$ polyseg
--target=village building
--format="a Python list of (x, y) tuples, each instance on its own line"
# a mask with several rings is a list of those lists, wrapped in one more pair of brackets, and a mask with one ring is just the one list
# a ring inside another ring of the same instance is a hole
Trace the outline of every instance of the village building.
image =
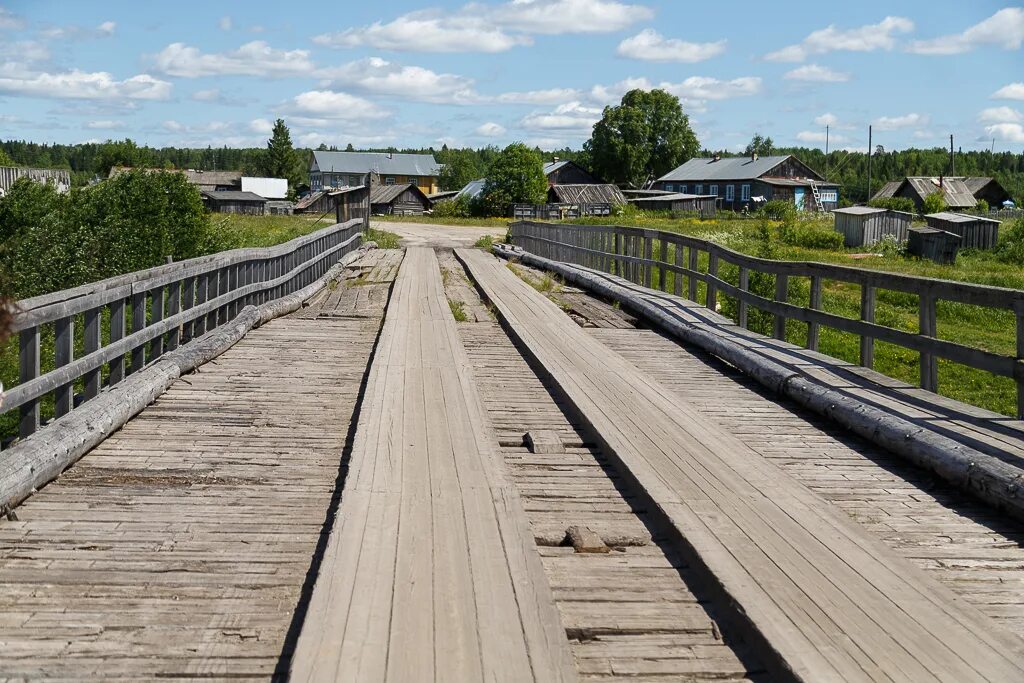
[(28, 178), (36, 182), (50, 184), (60, 193), (66, 193), (70, 190), (71, 184), (70, 171), (63, 169), (48, 169), (17, 167), (0, 167), (0, 197), (6, 195), (15, 181), (21, 178)]
[(991, 249), (995, 247), (998, 241), (999, 221), (977, 215), (952, 212), (939, 212), (926, 215), (925, 218), (929, 227), (954, 234), (960, 237), (960, 249)]
[(366, 175), (371, 174), (379, 177), (381, 185), (390, 186), (413, 184), (425, 195), (438, 191), (441, 166), (431, 154), (422, 154), (314, 151), (309, 170), (310, 188), (313, 192), (327, 189), (358, 186), (366, 183)]
[(760, 156), (754, 154), (750, 156), (700, 158), (692, 159), (659, 179), (653, 184), (653, 189), (701, 196), (708, 195), (718, 196), (721, 208), (736, 211), (754, 206), (756, 200), (780, 200), (792, 203), (800, 210), (813, 211), (823, 210), (830, 211), (838, 207), (839, 185), (825, 180), (822, 176), (792, 155)]
[(848, 247), (870, 246), (879, 242), (884, 236), (889, 236), (900, 242), (906, 241), (913, 218), (913, 214), (894, 210), (864, 206), (834, 209), (835, 230), (844, 235), (844, 245)]
[(265, 215), (268, 201), (267, 199), (251, 192), (235, 191), (231, 190), (213, 191), (203, 190), (201, 194), (204, 205), (208, 210), (217, 213), (228, 213), (252, 215)]
[(543, 167), (544, 174), (547, 178), (549, 186), (562, 185), (604, 184), (604, 182), (576, 163), (570, 160), (561, 160), (556, 158), (551, 162), (545, 163)]
[(642, 210), (651, 211), (668, 211), (674, 213), (697, 213), (703, 218), (713, 217), (717, 214), (718, 200), (717, 195), (699, 195), (671, 192), (661, 192), (657, 193), (648, 193), (630, 198), (629, 203)]
[(941, 194), (947, 208), (954, 210), (973, 209), (980, 200), (984, 200), (991, 209), (1001, 208), (1006, 202), (1012, 202), (1012, 198), (999, 182), (992, 177), (922, 176), (910, 176), (887, 183), (873, 196), (872, 200), (896, 197), (910, 198), (919, 212), (923, 209), (925, 197), (937, 192)]
[(553, 204), (599, 204), (620, 205), (627, 203), (626, 198), (616, 185), (612, 184), (558, 184), (549, 187), (547, 201)]
[(372, 185), (370, 195), (371, 213), (377, 215), (421, 215), (432, 209), (432, 203), (425, 193), (414, 183), (408, 183), (401, 185)]
[(1013, 204), (1012, 198), (1006, 189), (995, 178), (989, 177), (965, 177), (964, 182), (977, 201), (985, 201), (991, 209), (996, 209), (1000, 208), (1007, 204)]

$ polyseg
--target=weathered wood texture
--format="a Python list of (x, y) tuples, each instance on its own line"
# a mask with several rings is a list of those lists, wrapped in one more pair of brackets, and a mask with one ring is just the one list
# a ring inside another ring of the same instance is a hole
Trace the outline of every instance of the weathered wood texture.
[[(362, 222), (350, 221), (266, 249), (242, 249), (175, 263), (17, 302), (14, 330), (20, 333), (21, 364), (18, 384), (5, 393), (2, 411), (20, 410), (20, 437), (31, 436), (40, 426), (40, 401), (53, 392), (57, 402), (57, 417), (72, 411), (74, 382), (84, 378), (91, 388), (83, 394), (84, 403), (98, 395), (102, 377), (109, 388), (125, 377), (125, 360), (131, 359), (126, 372), (132, 374), (182, 343), (231, 322), (245, 306), (262, 304), (292, 294), (321, 278), (331, 267), (360, 244)], [(75, 322), (79, 316), (97, 320), (109, 315), (112, 330), (105, 346), (97, 331), (82, 345), (86, 354), (74, 358)], [(41, 372), (40, 329), (51, 325), (63, 343), (57, 345), (54, 363), (45, 363), (46, 372)], [(126, 308), (131, 308), (131, 333), (123, 333)]]
[(662, 386), (572, 323), (557, 307), (513, 275), (497, 259), (478, 251), (460, 250), (456, 253), (525, 349), (549, 373), (625, 473), (637, 483), (762, 638), (776, 670), (801, 680), (886, 680), (897, 670), (903, 680), (1008, 680), (1024, 676), (1024, 643), (869, 535), (845, 515), (767, 461), (734, 436), (705, 419), (689, 405), (669, 397)]
[[(1013, 378), (1018, 387), (1018, 417), (1024, 417), (1024, 336), (1024, 291), (819, 263), (776, 261), (744, 255), (709, 241), (668, 232), (617, 226), (572, 226), (523, 221), (510, 225), (513, 244), (541, 257), (619, 275), (636, 284), (668, 291), (671, 282), (677, 295), (683, 294), (678, 284), (685, 278), (688, 298), (696, 301), (702, 288), (706, 307), (715, 310), (719, 292), (738, 299), (742, 309), (751, 306), (775, 315), (777, 331), (789, 320), (807, 324), (810, 332), (825, 326), (862, 337), (872, 345), (879, 340), (917, 352), (921, 358), (921, 387), (933, 392), (938, 390), (937, 359), (942, 358), (1002, 377)], [(921, 322), (918, 334), (877, 323), (862, 310), (859, 321), (821, 310), (819, 299), (806, 307), (788, 303), (788, 278), (809, 278), (812, 290), (820, 290), (823, 280), (857, 285), (863, 289), (887, 290), (918, 296)], [(935, 325), (936, 303), (940, 300), (1014, 312), (1017, 321), (1019, 354), (1009, 356), (939, 338)], [(743, 272), (762, 272), (774, 276), (777, 286), (774, 300), (750, 292), (743, 278)], [(739, 268), (738, 284), (719, 276), (722, 264), (730, 264)], [(817, 350), (817, 332), (808, 335), (810, 349)], [(870, 368), (872, 353), (862, 354), (861, 363)]]
[(443, 291), (438, 263), (431, 249), (410, 249), (399, 272), (369, 376), (339, 510), (318, 576), (293, 660), (292, 679), (296, 681), (527, 681), (562, 681), (576, 678), (568, 647), (519, 498), (495, 452), (498, 442), (483, 410)]
[(287, 674), (294, 613), (301, 605), (305, 581), (331, 504), (347, 432), (380, 319), (304, 320), (291, 316), (260, 327), (222, 355), (176, 383), (157, 401), (16, 510), (17, 521), (0, 518), (0, 679), (121, 680), (270, 680)]
[(835, 421), (863, 437), (935, 473), (990, 504), (1024, 521), (1024, 490), (1019, 486), (1024, 460), (1024, 423), (918, 389), (873, 371), (746, 330), (697, 303), (641, 287), (614, 276), (586, 268), (563, 264), (522, 252), (507, 252), (497, 247), (498, 252), (534, 264), (607, 297), (620, 301), (656, 326), (679, 339), (695, 345), (731, 363), (773, 391)]

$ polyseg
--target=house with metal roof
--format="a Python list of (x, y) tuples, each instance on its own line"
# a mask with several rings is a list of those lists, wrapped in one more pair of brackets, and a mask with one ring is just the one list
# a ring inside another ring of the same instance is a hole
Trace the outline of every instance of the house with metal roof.
[(407, 183), (402, 185), (372, 185), (370, 191), (370, 202), (372, 215), (421, 215), (432, 208), (432, 203), (425, 193), (413, 183)]
[(935, 193), (941, 194), (947, 207), (951, 209), (970, 209), (976, 206), (977, 200), (963, 177), (949, 177), (909, 176), (901, 180), (886, 183), (872, 198), (872, 200), (896, 197), (903, 197), (911, 199), (919, 212), (923, 209), (925, 197)]
[(604, 184), (604, 182), (576, 163), (570, 160), (561, 160), (556, 158), (551, 162), (545, 163), (543, 167), (544, 173), (548, 180), (549, 186), (564, 185)]
[(839, 185), (825, 180), (821, 175), (792, 155), (761, 156), (754, 154), (750, 156), (700, 158), (692, 159), (659, 179), (653, 184), (653, 189), (686, 194), (717, 196), (723, 209), (736, 211), (754, 206), (756, 202), (764, 200), (780, 200), (792, 202), (798, 209), (812, 211), (823, 210), (830, 211), (838, 207)]
[(453, 198), (457, 200), (464, 197), (470, 200), (476, 199), (482, 192), (486, 184), (486, 179), (483, 178), (468, 182)]
[(253, 215), (265, 215), (267, 207), (268, 200), (260, 195), (245, 191), (224, 190), (218, 191), (202, 190), (200, 193), (205, 207), (212, 212), (221, 213), (231, 213)]
[[(309, 171), (311, 191), (354, 186), (365, 184), (367, 174), (377, 176), (381, 185), (392, 186), (414, 184), (425, 194), (438, 192), (441, 166), (431, 154), (411, 154), (389, 153), (313, 151)], [(376, 177), (372, 182), (376, 184)]]

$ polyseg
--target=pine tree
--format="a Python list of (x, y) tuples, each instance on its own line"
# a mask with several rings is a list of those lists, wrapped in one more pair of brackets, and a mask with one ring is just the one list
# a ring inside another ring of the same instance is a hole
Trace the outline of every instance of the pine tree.
[(282, 119), (277, 119), (273, 127), (272, 136), (268, 142), (264, 158), (263, 169), (265, 174), (270, 177), (287, 179), (289, 184), (289, 193), (294, 194), (298, 185), (302, 182), (302, 170), (299, 156), (293, 147), (289, 130)]

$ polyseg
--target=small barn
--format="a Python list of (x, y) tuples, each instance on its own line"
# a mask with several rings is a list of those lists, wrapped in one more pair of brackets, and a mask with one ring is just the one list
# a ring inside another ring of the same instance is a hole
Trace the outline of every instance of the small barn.
[(626, 198), (615, 184), (568, 184), (564, 185), (553, 185), (548, 190), (548, 203), (585, 204), (606, 204), (619, 205), (627, 203)]
[(935, 228), (927, 227), (914, 227), (909, 229), (908, 234), (907, 252), (912, 255), (931, 260), (940, 264), (951, 264), (955, 262), (961, 239), (958, 235)]
[(998, 240), (999, 221), (976, 215), (950, 212), (941, 212), (925, 216), (928, 226), (958, 235), (961, 239), (960, 248), (965, 249), (991, 249), (995, 247)]
[(977, 201), (984, 200), (993, 210), (1003, 206), (1004, 202), (1013, 200), (1005, 188), (995, 179), (991, 177), (965, 177), (964, 182)]
[(335, 210), (336, 197), (331, 193), (327, 191), (315, 191), (308, 194), (297, 201), (294, 206), (294, 213), (321, 214)]
[(669, 211), (675, 213), (698, 213), (704, 218), (716, 215), (717, 211), (717, 195), (698, 195), (678, 193), (671, 193), (631, 198), (629, 202), (641, 210), (656, 211)]
[(910, 213), (864, 206), (856, 206), (834, 210), (835, 230), (843, 234), (845, 247), (869, 246), (877, 243), (885, 236), (892, 236), (899, 242), (906, 241), (913, 217)]
[(252, 215), (264, 215), (266, 211), (267, 199), (251, 192), (237, 191), (201, 191), (204, 206), (209, 210), (218, 213), (228, 213)]
[(873, 196), (872, 200), (894, 197), (903, 197), (911, 199), (918, 211), (922, 211), (925, 199), (929, 195), (937, 193), (941, 194), (947, 207), (953, 209), (969, 209), (974, 207), (977, 201), (962, 177), (937, 177), (909, 176), (901, 180), (887, 183)]
[(370, 200), (371, 206), (371, 213), (377, 215), (421, 215), (431, 209), (432, 205), (430, 200), (424, 192), (414, 184), (410, 183), (402, 185), (376, 185), (372, 187)]
[(598, 178), (582, 167), (571, 160), (560, 160), (555, 157), (555, 160), (544, 165), (543, 170), (550, 186), (561, 185), (604, 184), (602, 180)]

